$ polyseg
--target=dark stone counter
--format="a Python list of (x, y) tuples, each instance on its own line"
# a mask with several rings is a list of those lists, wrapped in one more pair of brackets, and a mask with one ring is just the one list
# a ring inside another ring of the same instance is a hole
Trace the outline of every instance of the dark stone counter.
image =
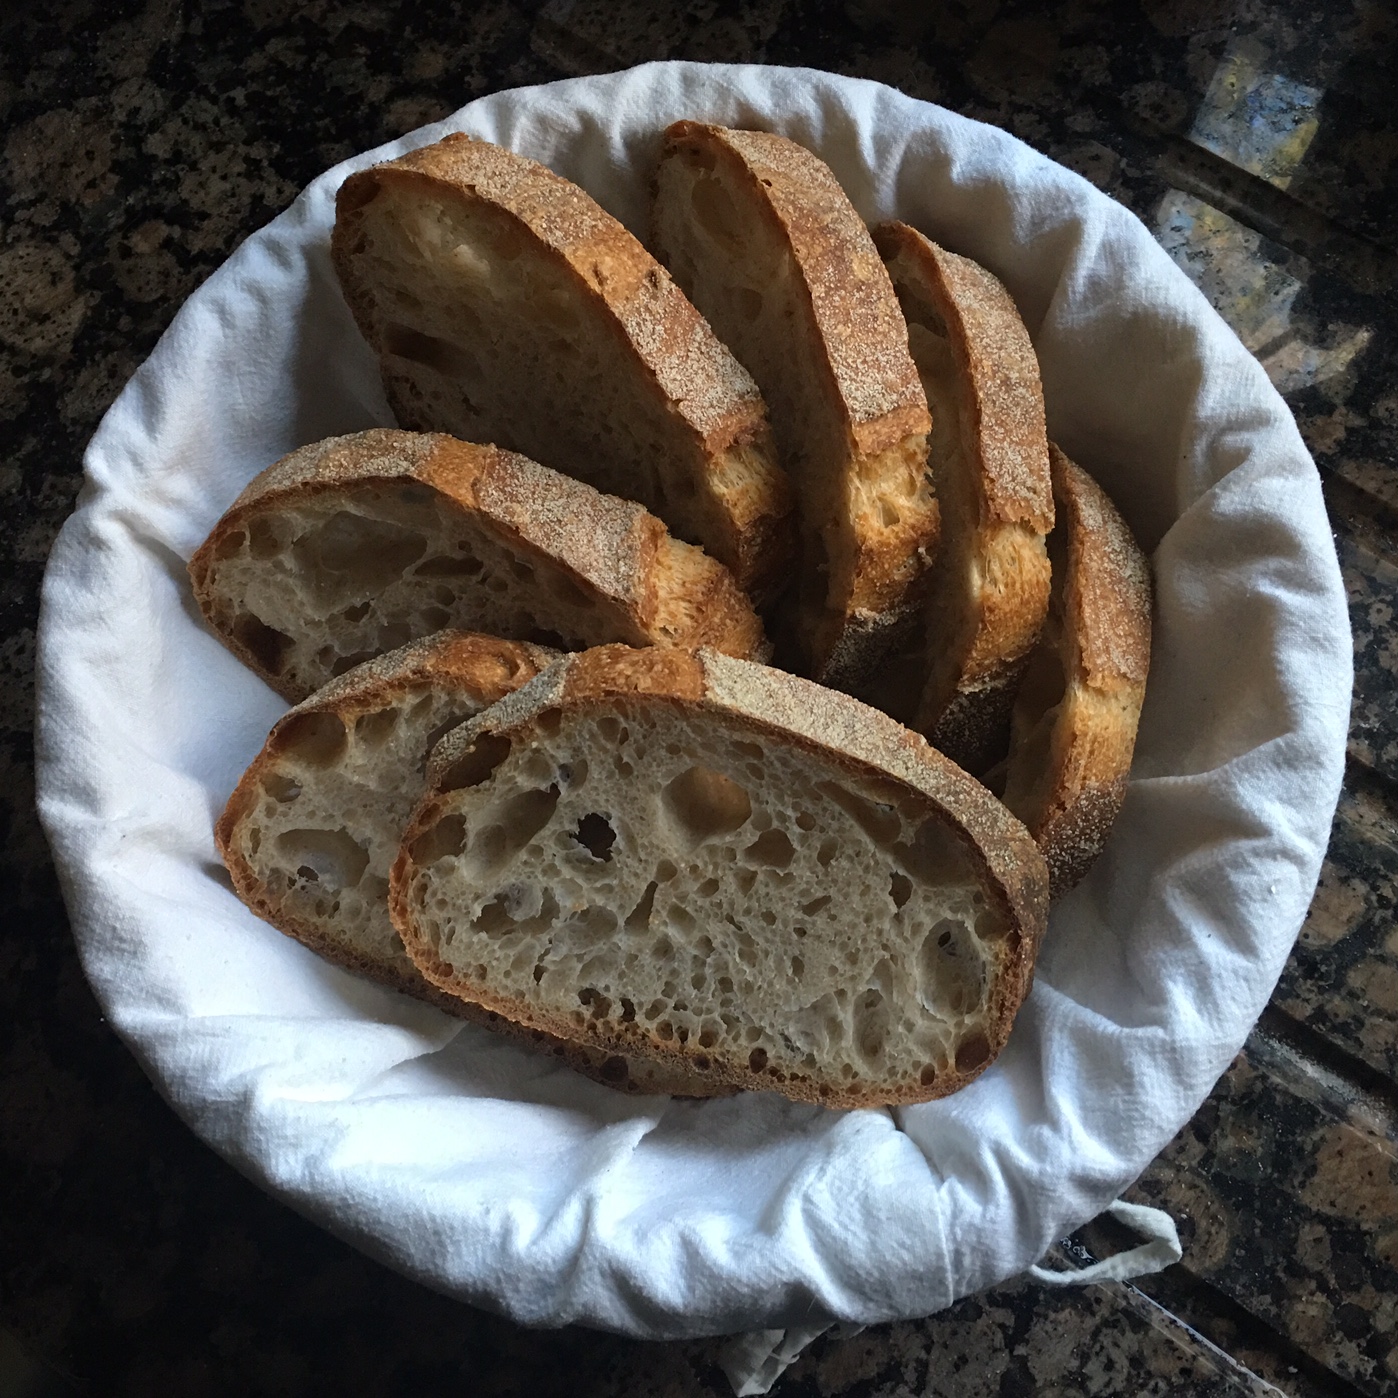
[[(713, 1344), (647, 1345), (582, 1331), (534, 1333), (432, 1294), (373, 1263), (268, 1199), (200, 1144), (165, 1106), (102, 1019), (81, 974), (33, 804), (32, 677), (38, 590), (46, 553), (79, 488), (84, 442), (191, 290), (321, 169), (497, 89), (665, 57), (806, 64), (877, 79), (1008, 129), (1132, 207), (1202, 288), (1285, 393), (1322, 470), (1353, 610), (1357, 671), (1349, 779), (1313, 911), (1262, 1025), (1208, 1102), (1135, 1187), (1180, 1220), (1185, 1260), (1154, 1279), (1064, 1292), (1020, 1281), (924, 1320), (816, 1343), (781, 1382), (785, 1395), (1382, 1394), (1398, 1392), (1398, 785), (1395, 612), (1398, 601), (1398, 107), (1391, 101), (1395, 14), (1370, 0), (1317, 7), (1284, 0), (1137, 0), (1137, 4), (777, 0), (551, 0), (546, 4), (142, 0), (22, 2), (0, 18), (0, 424), (0, 890), (0, 1393), (348, 1394), (418, 1390), (489, 1395), (727, 1394)], [(1093, 1254), (1124, 1241), (1101, 1223), (1067, 1246)]]

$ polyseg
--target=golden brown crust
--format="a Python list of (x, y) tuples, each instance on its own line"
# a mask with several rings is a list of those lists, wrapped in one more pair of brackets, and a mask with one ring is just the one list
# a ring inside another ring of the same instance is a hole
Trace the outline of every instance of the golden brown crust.
[[(331, 256), (349, 307), (366, 339), (382, 354), (383, 336), (372, 294), (356, 267), (357, 217), (386, 181), (417, 186), (436, 196), (486, 207), (529, 247), (567, 270), (581, 296), (606, 309), (618, 343), (667, 404), (670, 413), (697, 441), (720, 512), (723, 536), (702, 540), (750, 592), (764, 594), (789, 564), (794, 547), (791, 492), (784, 475), (773, 465), (765, 407), (756, 386), (660, 265), (628, 230), (577, 186), (535, 162), (490, 143), (455, 133), (432, 145), (350, 176), (339, 190)], [(746, 448), (759, 452), (761, 489), (734, 487), (722, 477), (725, 454)]]
[[(816, 371), (825, 381), (816, 389), (848, 433), (848, 456), (841, 508), (852, 524), (851, 557), (829, 569), (827, 615), (806, 621), (809, 672), (827, 684), (857, 691), (919, 609), (919, 588), (937, 548), (939, 509), (924, 475), (929, 416), (925, 394), (908, 350), (907, 331), (890, 280), (864, 223), (827, 166), (803, 146), (775, 134), (681, 120), (665, 130), (666, 154), (690, 152), (695, 160), (722, 162), (726, 177), (748, 192), (750, 207), (789, 249), (797, 275), (793, 286), (809, 311), (809, 324), (799, 329), (817, 342)], [(896, 502), (886, 488), (893, 481), (898, 487)], [(813, 546), (808, 522), (806, 549)]]
[(908, 225), (893, 220), (874, 229), (873, 238), (886, 263), (901, 259), (897, 270), (908, 278), (909, 289), (926, 297), (942, 319), (965, 378), (970, 412), (969, 435), (975, 439), (986, 520), (998, 524), (1021, 523), (1044, 535), (1053, 527), (1054, 504), (1049, 475), (1044, 402), (1037, 356), (1018, 310), (1002, 283), (976, 261), (948, 251)]
[[(439, 492), (443, 500), (475, 517), (497, 540), (527, 561), (560, 566), (621, 638), (639, 645), (696, 639), (749, 656), (766, 654), (761, 622), (728, 571), (694, 547), (670, 538), (662, 523), (635, 502), (621, 500), (499, 448), (462, 442), (443, 434), (421, 434), (392, 429), (375, 429), (306, 446), (273, 464), (247, 485), (188, 563), (195, 599), (219, 638), (241, 660), (293, 703), (306, 693), (269, 671), (241, 640), (233, 623), (233, 603), (216, 586), (220, 550), (256, 517), (306, 503), (322, 495), (387, 482), (419, 482)], [(556, 618), (540, 614), (535, 620), (542, 631), (559, 631)]]
[[(564, 657), (536, 681), (444, 739), (429, 765), (426, 795), (408, 825), (390, 881), (390, 912), (412, 958), (433, 984), (508, 1018), (569, 1039), (583, 1039), (604, 1050), (649, 1058), (679, 1068), (688, 1065), (733, 1088), (775, 1089), (796, 1100), (831, 1106), (860, 1106), (929, 1100), (955, 1092), (983, 1071), (1000, 1051), (1032, 979), (1032, 968), (1047, 916), (1048, 876), (1042, 857), (1024, 827), (977, 782), (909, 730), (853, 699), (795, 676), (705, 650), (635, 650), (607, 645)], [(609, 707), (646, 701), (724, 717), (755, 735), (819, 754), (867, 784), (872, 779), (888, 790), (890, 804), (910, 795), (941, 815), (978, 874), (984, 891), (1015, 930), (1001, 942), (1001, 962), (988, 1015), (985, 1054), (921, 1086), (881, 1094), (876, 1088), (853, 1089), (766, 1067), (662, 1039), (639, 1023), (562, 1015), (502, 997), (495, 988), (464, 976), (439, 957), (415, 929), (408, 893), (415, 840), (442, 818), (459, 763), (486, 735), (527, 735), (531, 725), (562, 708)]]
[[(952, 525), (944, 497), (943, 528), (972, 528), (971, 540), (945, 540), (943, 565), (931, 578), (932, 664), (914, 723), (937, 747), (973, 771), (981, 771), (1000, 755), (1015, 692), (1047, 611), (1051, 578), (1044, 541), (1054, 517), (1041, 382), (1036, 355), (1013, 300), (998, 279), (972, 260), (946, 251), (906, 224), (892, 222), (875, 229), (875, 242), (889, 266), (908, 324), (932, 328), (946, 337), (955, 367), (960, 451), (971, 483), (971, 520)], [(966, 550), (972, 555), (978, 586), (969, 607), (960, 596), (966, 585), (952, 567)]]
[(1031, 663), (1031, 674), (1056, 664), (1055, 688), (1045, 693), (1051, 698), (1062, 690), (1056, 706), (1044, 711), (1042, 700), (1027, 692), (1016, 707), (1012, 748), (1007, 766), (1005, 801), (1025, 822), (1043, 849), (1050, 870), (1052, 897), (1061, 897), (1082, 878), (1103, 848), (1125, 793), (1149, 665), (1152, 598), (1149, 565), (1120, 515), (1099, 486), (1055, 446), (1050, 451), (1058, 520), (1053, 543), (1065, 562), (1062, 577), (1054, 580), (1054, 623)]
[(775, 134), (681, 120), (665, 130), (666, 143), (697, 142), (709, 149), (726, 146), (737, 158), (735, 165), (753, 188), (757, 207), (767, 209), (782, 231), (802, 271), (816, 326), (825, 348), (834, 394), (843, 405), (859, 450), (870, 455), (896, 445), (905, 435), (928, 430), (927, 405), (907, 347), (906, 332), (891, 284), (866, 227), (827, 165), (800, 144)]

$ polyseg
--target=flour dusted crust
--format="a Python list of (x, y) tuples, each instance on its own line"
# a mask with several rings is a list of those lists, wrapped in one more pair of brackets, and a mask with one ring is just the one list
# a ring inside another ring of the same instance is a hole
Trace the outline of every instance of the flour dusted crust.
[(302, 447), (268, 468), (245, 488), (189, 562), (194, 594), (207, 620), (231, 651), (294, 703), (355, 663), (447, 626), (578, 647), (610, 641), (644, 644), (698, 641), (750, 656), (766, 653), (761, 622), (727, 570), (695, 547), (675, 539), (642, 506), (610, 496), (513, 453), (436, 434), (375, 429)]
[(842, 1107), (925, 1100), (959, 1089), (995, 1058), (1028, 987), (1047, 906), (1047, 869), (1029, 834), (985, 789), (908, 730), (854, 700), (784, 673), (703, 650), (608, 646), (568, 657), (441, 742), (429, 763), (427, 793), (410, 822), (391, 877), (390, 911), (412, 959), (436, 986), (518, 1023), (598, 1048), (687, 1069), (720, 1086), (776, 1089), (796, 1099)]
[(932, 744), (972, 772), (984, 771), (1002, 755), (1010, 712), (1021, 677), (1048, 610), (1051, 574), (1045, 540), (1054, 519), (1043, 397), (1036, 355), (1012, 299), (997, 278), (972, 260), (947, 251), (907, 225), (894, 222), (874, 231), (908, 324), (911, 349), (935, 416), (929, 458), (942, 510), (942, 546), (929, 581), (925, 629), (902, 677), (921, 697), (889, 696), (891, 708), (927, 735)]
[(1092, 478), (1053, 445), (1050, 451), (1058, 521), (1050, 541), (1055, 570), (1051, 614), (1042, 639), (1030, 661), (1013, 714), (1010, 751), (1005, 774), (1004, 801), (1025, 823), (1046, 854), (1055, 899), (1068, 891), (1082, 878), (1103, 849), (1125, 794), (1150, 661), (1152, 590), (1148, 563), (1114, 505)]
[(937, 547), (938, 507), (926, 473), (927, 403), (908, 349), (907, 333), (893, 290), (868, 231), (828, 167), (805, 148), (781, 136), (684, 121), (668, 127), (657, 179), (654, 237), (671, 270), (759, 382), (771, 410), (779, 445), (798, 495), (804, 557), (797, 615), (808, 674), (847, 690), (867, 683), (877, 664), (917, 615), (922, 582)]
[(599, 1081), (628, 1091), (711, 1096), (715, 1086), (691, 1074), (647, 1061), (637, 1062), (516, 1025), (444, 993), (424, 978), (407, 955), (387, 913), (387, 879), (404, 826), (420, 795), (428, 751), (443, 732), (478, 713), (539, 673), (558, 653), (533, 645), (459, 631), (447, 631), (359, 665), (283, 715), (233, 792), (215, 828), (216, 843), (239, 897), (259, 917), (335, 964), (553, 1055)]
[(458, 134), (347, 178), (339, 193), (331, 253), (347, 301), (363, 334), (379, 355), (389, 397), (401, 424), (509, 446), (610, 493), (641, 501), (687, 541), (701, 544), (757, 596), (766, 596), (785, 579), (795, 545), (789, 485), (775, 461), (763, 402), (756, 386), (663, 269), (628, 231), (575, 184), (502, 147)]

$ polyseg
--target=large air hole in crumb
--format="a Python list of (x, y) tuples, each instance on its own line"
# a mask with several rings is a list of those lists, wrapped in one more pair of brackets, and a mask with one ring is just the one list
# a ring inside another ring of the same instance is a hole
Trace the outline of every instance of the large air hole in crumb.
[(860, 995), (855, 1001), (853, 1013), (854, 1025), (854, 1048), (867, 1063), (874, 1064), (881, 1059), (889, 1033), (890, 1019), (887, 1001), (879, 990), (871, 988)]
[(281, 751), (308, 767), (327, 768), (339, 760), (347, 745), (347, 735), (344, 722), (335, 714), (321, 711), (312, 711), (289, 716), (278, 729), (278, 745)]
[(916, 958), (919, 997), (926, 1008), (940, 1014), (967, 1015), (982, 1007), (985, 988), (985, 968), (972, 931), (957, 919), (945, 918), (934, 925), (923, 939)]
[(465, 845), (466, 827), (464, 818), (459, 815), (447, 815), (413, 840), (410, 850), (414, 862), (420, 866), (426, 866), (444, 857), (454, 857), (460, 854)]
[(242, 613), (235, 620), (232, 627), (234, 638), (243, 645), (260, 668), (270, 675), (280, 675), (283, 671), (294, 643), (291, 637), (265, 623), (259, 618), (249, 613)]
[(969, 1072), (983, 1065), (990, 1056), (990, 1045), (984, 1033), (977, 1033), (958, 1046), (955, 1057), (956, 1069), (961, 1072)]
[(637, 904), (627, 916), (624, 925), (629, 932), (647, 929), (650, 922), (657, 885), (653, 879), (647, 886)]
[(484, 784), (511, 752), (510, 740), (492, 733), (481, 733), (462, 754), (451, 763), (439, 781), (439, 789), (443, 791), (455, 790)]
[(832, 895), (822, 895), (801, 906), (800, 911), (807, 916), (813, 916), (826, 908), (832, 901)]
[(794, 856), (794, 849), (789, 838), (783, 831), (774, 828), (766, 831), (743, 852), (744, 859), (747, 863), (782, 869), (789, 867)]
[(427, 551), (424, 534), (389, 521), (375, 519), (342, 510), (297, 540), (291, 550), (301, 571), (323, 589), (365, 595), (379, 594)]
[(273, 842), (276, 856), (281, 863), (296, 870), (299, 877), (333, 893), (357, 885), (368, 863), (368, 853), (345, 830), (297, 829), (280, 833)]
[(612, 849), (618, 836), (605, 815), (595, 812), (582, 816), (570, 837), (589, 854), (593, 860), (600, 862), (610, 862), (612, 858)]
[(896, 908), (900, 909), (905, 906), (911, 897), (912, 889), (911, 880), (901, 873), (894, 871), (890, 877), (890, 896)]
[(288, 804), (301, 795), (302, 788), (300, 783), (290, 776), (275, 772), (268, 772), (262, 779), (262, 788), (272, 799), (281, 804)]
[(731, 834), (747, 822), (752, 812), (751, 801), (745, 789), (725, 775), (712, 769), (696, 765), (685, 770), (670, 781), (662, 791), (663, 807), (691, 844), (695, 846), (713, 837)]

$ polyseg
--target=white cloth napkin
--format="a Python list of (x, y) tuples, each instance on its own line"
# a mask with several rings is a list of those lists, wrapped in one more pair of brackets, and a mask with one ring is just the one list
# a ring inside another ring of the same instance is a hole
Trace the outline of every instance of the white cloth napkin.
[[(531, 1323), (583, 1322), (649, 1338), (860, 1323), (926, 1314), (1021, 1270), (1115, 1197), (1189, 1117), (1240, 1046), (1278, 977), (1313, 890), (1341, 778), (1352, 668), (1344, 597), (1316, 474), (1288, 412), (1258, 366), (1132, 214), (1007, 135), (875, 84), (811, 71), (675, 63), (498, 94), (322, 176), (197, 291), (104, 420), (87, 453), (87, 485), (53, 552), (45, 584), (39, 654), (39, 796), (85, 969), (110, 1020), (176, 1109), (213, 1148), (293, 1207), (414, 1278)], [(645, 231), (647, 178), (663, 126), (681, 116), (778, 129), (820, 153), (869, 220), (898, 215), (993, 269), (1017, 299), (1041, 359), (1052, 435), (1115, 497), (1153, 558), (1158, 595), (1152, 672), (1131, 792), (1104, 858), (1053, 917), (1034, 990), (998, 1063), (954, 1098), (898, 1111), (823, 1111), (762, 1093), (700, 1104), (625, 1097), (323, 962), (251, 915), (235, 898), (212, 848), (211, 822), (284, 705), (201, 628), (183, 563), (247, 479), (284, 452), (322, 436), (390, 422), (372, 359), (340, 298), (327, 255), (335, 189), (348, 172), (460, 129), (507, 145), (580, 182), (634, 230)]]

